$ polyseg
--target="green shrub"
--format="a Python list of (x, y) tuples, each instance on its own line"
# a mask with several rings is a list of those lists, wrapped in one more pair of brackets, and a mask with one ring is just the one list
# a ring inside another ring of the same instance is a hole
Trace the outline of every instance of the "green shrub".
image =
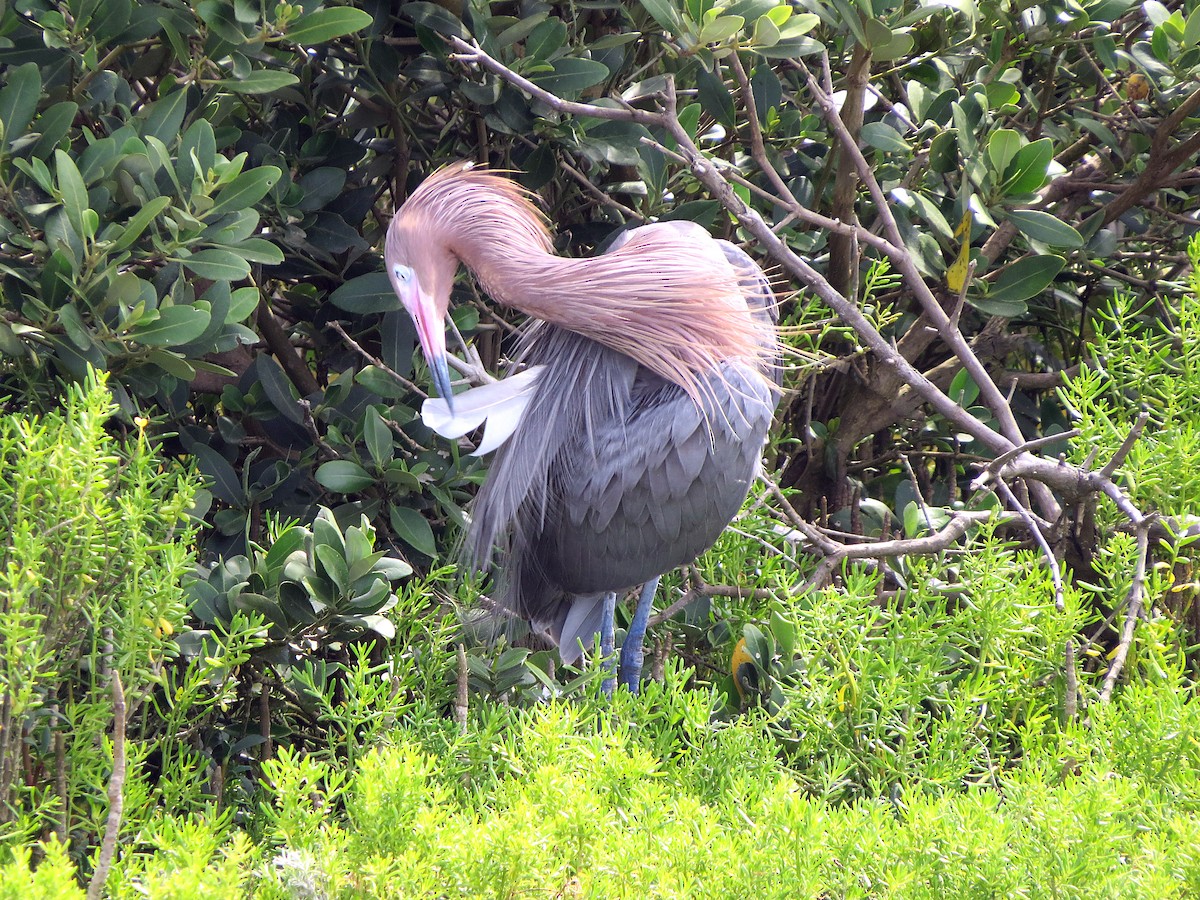
[(174, 653), (173, 636), (184, 627), (186, 609), (181, 583), (193, 563), (189, 544), (193, 527), (184, 517), (196, 488), (196, 480), (175, 466), (164, 467), (142, 429), (120, 441), (105, 431), (114, 407), (102, 378), (66, 388), (63, 410), (40, 417), (7, 416), (0, 419), (0, 532), (7, 536), (0, 550), (0, 685), (3, 694), (0, 752), (0, 822), (7, 837), (51, 828), (64, 839), (80, 828), (84, 847), (95, 836), (108, 804), (103, 792), (112, 766), (111, 747), (102, 737), (112, 725), (113, 707), (108, 683), (119, 674), (126, 698), (128, 722), (142, 722)]

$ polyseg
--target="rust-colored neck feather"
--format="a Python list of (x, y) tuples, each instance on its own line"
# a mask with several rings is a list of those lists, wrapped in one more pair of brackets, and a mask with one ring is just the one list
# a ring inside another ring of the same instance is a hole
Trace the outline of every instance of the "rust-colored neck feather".
[(757, 364), (775, 352), (775, 337), (757, 325), (748, 312), (736, 273), (712, 238), (699, 229), (693, 232), (664, 227), (638, 229), (617, 249), (593, 258), (574, 259), (555, 256), (545, 221), (524, 190), (512, 181), (486, 170), (458, 165), (439, 170), (424, 182), (399, 211), (401, 231), (419, 239), (433, 255), (448, 253), (467, 266), (494, 300), (589, 338), (627, 355), (698, 398), (697, 378), (721, 361), (740, 357)]

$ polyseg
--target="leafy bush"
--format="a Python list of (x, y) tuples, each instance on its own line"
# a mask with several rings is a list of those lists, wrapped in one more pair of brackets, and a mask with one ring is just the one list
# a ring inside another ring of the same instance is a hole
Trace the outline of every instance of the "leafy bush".
[[(442, 896), (508, 897), (527, 893), (617, 897), (832, 896), (921, 898), (1068, 895), (1159, 898), (1189, 897), (1200, 887), (1200, 831), (1195, 827), (1200, 770), (1192, 734), (1198, 712), (1186, 684), (1168, 680), (1130, 692), (1099, 712), (1090, 727), (1071, 726), (991, 783), (937, 795), (900, 787), (886, 796), (833, 805), (805, 790), (775, 755), (773, 739), (760, 718), (696, 728), (680, 707), (702, 709), (717, 697), (685, 688), (688, 673), (670, 668), (666, 685), (640, 699), (623, 694), (608, 703), (480, 710), (464, 731), (444, 728), (435, 718), (400, 726), (349, 775), (335, 764), (284, 752), (267, 767), (269, 796), (254, 843), (225, 818), (172, 818), (140, 834), (139, 851), (125, 854), (110, 883), (112, 896), (311, 897)], [(62, 877), (70, 868), (52, 843), (42, 867), (32, 875), (23, 856), (0, 868), (0, 890), (42, 890), (33, 896), (75, 896)], [(470, 787), (458, 762), (467, 759), (482, 782)]]
[(131, 722), (145, 721), (144, 714), (174, 655), (174, 636), (184, 628), (186, 606), (180, 585), (191, 564), (189, 544), (194, 526), (184, 519), (196, 489), (195, 480), (177, 468), (163, 468), (143, 430), (119, 441), (104, 430), (114, 408), (102, 378), (66, 388), (64, 410), (39, 417), (0, 417), (0, 526), (7, 538), (0, 552), (0, 688), (3, 692), (0, 756), (0, 819), (6, 837), (35, 834), (49, 826), (64, 840), (78, 829), (90, 837), (98, 830), (96, 815), (107, 807), (104, 793), (112, 763), (110, 746), (100, 741), (114, 717), (109, 684), (116, 677), (124, 687)]

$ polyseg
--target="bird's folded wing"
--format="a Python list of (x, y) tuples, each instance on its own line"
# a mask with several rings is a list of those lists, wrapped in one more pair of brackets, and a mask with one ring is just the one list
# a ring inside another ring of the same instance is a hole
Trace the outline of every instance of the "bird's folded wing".
[(422, 406), (421, 416), (426, 425), (445, 438), (456, 439), (484, 424), (484, 438), (472, 455), (480, 456), (493, 451), (507, 440), (518, 426), (527, 408), (544, 367), (533, 366), (519, 373), (495, 382), (470, 389), (454, 396), (455, 411), (452, 415), (446, 401), (441, 398), (428, 398)]

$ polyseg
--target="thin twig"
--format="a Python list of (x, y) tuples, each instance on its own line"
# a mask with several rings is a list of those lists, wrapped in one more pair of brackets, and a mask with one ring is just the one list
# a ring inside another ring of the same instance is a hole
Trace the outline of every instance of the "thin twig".
[(469, 698), (469, 669), (464, 645), (460, 642), (456, 646), (457, 674), (457, 683), (456, 702), (454, 712), (454, 720), (458, 727), (460, 732), (465, 733), (467, 728), (467, 722)]
[(1010, 507), (1022, 518), (1042, 552), (1050, 571), (1054, 592), (1056, 610), (1062, 612), (1064, 608), (1064, 594), (1061, 571), (1058, 561), (1030, 510), (1022, 504), (1004, 481), (997, 480), (996, 489)]
[(87, 894), (88, 900), (99, 900), (110, 870), (118, 840), (123, 811), (124, 796), (123, 791), (126, 774), (126, 704), (119, 671), (113, 670), (111, 684), (114, 721), (112, 742), (113, 752), (113, 768), (107, 791), (109, 806), (105, 828), (96, 865), (88, 885)]
[(1127, 598), (1127, 608), (1119, 642), (1104, 680), (1099, 700), (1105, 704), (1110, 700), (1117, 681), (1122, 671), (1128, 655), (1136, 623), (1141, 615), (1145, 592), (1145, 579), (1149, 538), (1149, 524), (1144, 521), (1136, 530), (1137, 544), (1137, 555), (1134, 572)]
[(1067, 639), (1065, 646), (1064, 673), (1064, 716), (1067, 722), (1073, 721), (1077, 717), (1078, 697), (1078, 677), (1076, 669), (1076, 651), (1074, 637)]
[(1125, 460), (1143, 431), (1149, 419), (1149, 411), (1143, 409), (1120, 446), (1113, 456), (1099, 472), (1102, 477), (1112, 478), (1118, 468)]
[(360, 355), (370, 364), (378, 368), (407, 390), (422, 396), (426, 396), (425, 392), (416, 384), (398, 373), (386, 365), (383, 361), (366, 350), (354, 339), (347, 333), (339, 321), (334, 320), (329, 323), (329, 327), (336, 332), (345, 344)]

